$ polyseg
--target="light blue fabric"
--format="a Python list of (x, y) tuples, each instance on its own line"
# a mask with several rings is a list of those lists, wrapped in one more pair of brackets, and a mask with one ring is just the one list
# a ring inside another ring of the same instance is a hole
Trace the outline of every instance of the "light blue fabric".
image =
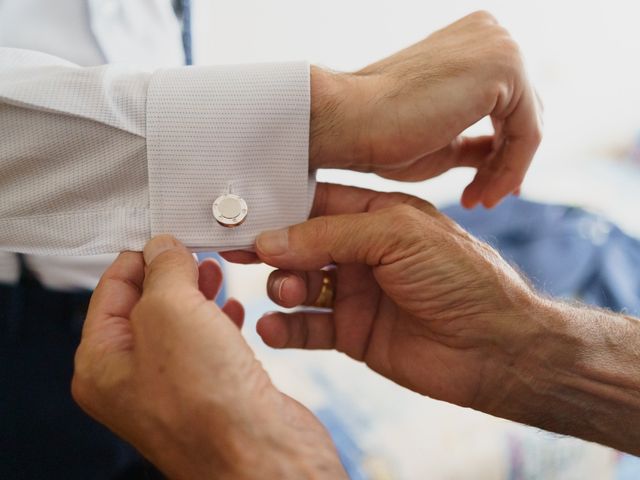
[(574, 207), (540, 204), (511, 197), (492, 210), (477, 209), (469, 211), (457, 205), (442, 210), (471, 233), (493, 245), (505, 258), (520, 269), (534, 284), (538, 289), (554, 297), (578, 299), (587, 303), (634, 315), (640, 316), (640, 241), (626, 234), (606, 219)]
[(617, 468), (615, 480), (637, 480), (640, 476), (640, 458), (624, 454), (626, 455), (622, 455)]
[(183, 42), (185, 54), (185, 63), (188, 65), (192, 65), (193, 61), (192, 48), (192, 28), (191, 5), (191, 0), (182, 0), (181, 5), (183, 28)]

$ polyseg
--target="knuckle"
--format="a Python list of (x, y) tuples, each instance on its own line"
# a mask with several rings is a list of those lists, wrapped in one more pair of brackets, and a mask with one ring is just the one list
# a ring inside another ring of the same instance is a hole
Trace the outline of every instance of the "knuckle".
[(180, 248), (173, 248), (162, 253), (158, 257), (158, 259), (161, 259), (162, 266), (168, 268), (172, 268), (180, 266), (184, 262), (185, 256), (185, 252)]
[(495, 60), (498, 64), (503, 66), (510, 71), (519, 71), (522, 66), (522, 56), (520, 48), (517, 42), (511, 38), (506, 31), (504, 33), (500, 33), (493, 41), (493, 49), (495, 53)]
[(80, 376), (74, 373), (71, 383), (71, 395), (73, 399), (78, 405), (82, 406), (86, 405), (88, 397), (88, 392), (86, 382), (79, 377)]
[(429, 201), (413, 197), (412, 196), (412, 200), (408, 202), (408, 204), (421, 211), (430, 215), (439, 217), (440, 213), (436, 206)]
[(437, 212), (437, 208), (430, 202), (415, 196), (398, 192), (394, 192), (396, 193), (391, 193), (389, 198), (392, 204), (405, 205), (410, 206), (416, 209), (429, 212)]
[(419, 209), (407, 204), (402, 204), (391, 207), (385, 213), (388, 217), (386, 221), (391, 231), (402, 232), (402, 236), (407, 239), (415, 239), (416, 235), (421, 236), (422, 228), (425, 221), (425, 216)]
[(539, 125), (534, 128), (534, 129), (532, 133), (532, 140), (535, 144), (537, 147), (542, 142), (543, 136), (543, 131), (542, 127)]
[(83, 340), (77, 349), (74, 361), (74, 369), (70, 387), (72, 399), (83, 409), (95, 409), (100, 403), (102, 398), (108, 395), (117, 386), (117, 382), (123, 378), (123, 375), (117, 376), (104, 374), (106, 365), (105, 360), (108, 356), (108, 348), (103, 344), (95, 342), (87, 343)]
[(494, 24), (498, 23), (495, 17), (491, 13), (486, 10), (479, 10), (470, 14), (470, 18), (485, 23)]
[(508, 57), (514, 61), (514, 63), (519, 62), (522, 56), (521, 50), (519, 45), (506, 31), (502, 36), (499, 42), (500, 47), (504, 54)]
[(87, 362), (85, 358), (85, 351), (83, 343), (77, 349), (73, 376), (71, 383), (71, 393), (72, 397), (76, 403), (82, 406), (87, 404), (93, 389), (93, 384), (90, 373), (87, 367)]
[(389, 209), (389, 212), (392, 216), (398, 223), (407, 225), (410, 224), (414, 224), (421, 216), (419, 210), (408, 204), (404, 203), (399, 205), (394, 206)]
[(193, 314), (196, 309), (203, 304), (206, 304), (205, 299), (199, 289), (185, 286), (176, 286), (175, 288), (169, 289), (158, 289), (151, 291), (146, 291), (132, 310), (130, 316), (132, 324), (137, 328), (148, 333), (153, 329), (155, 329), (172, 324), (174, 321), (186, 318)]
[(382, 264), (390, 264), (405, 256), (416, 249), (421, 249), (425, 239), (425, 224), (429, 223), (430, 217), (411, 205), (405, 204), (399, 204), (377, 212), (379, 224), (385, 228), (384, 238), (379, 239), (374, 249), (376, 262)]

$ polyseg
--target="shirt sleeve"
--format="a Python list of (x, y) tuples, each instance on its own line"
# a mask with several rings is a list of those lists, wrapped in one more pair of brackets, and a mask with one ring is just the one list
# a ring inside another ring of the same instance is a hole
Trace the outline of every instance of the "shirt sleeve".
[[(0, 47), (0, 250), (40, 254), (87, 255), (141, 249), (151, 236), (169, 232), (195, 250), (228, 250), (250, 248), (259, 232), (306, 220), (316, 185), (308, 169), (309, 113), (309, 66), (306, 62), (204, 67), (184, 67), (148, 72), (117, 65), (84, 68), (42, 53)], [(221, 195), (230, 192), (243, 198), (249, 210), (245, 222), (234, 228), (221, 227), (213, 218), (212, 203)]]

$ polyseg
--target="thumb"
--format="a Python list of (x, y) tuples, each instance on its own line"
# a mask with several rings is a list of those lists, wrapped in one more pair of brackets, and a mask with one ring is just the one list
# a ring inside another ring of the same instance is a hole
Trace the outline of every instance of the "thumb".
[(359, 263), (374, 266), (385, 262), (385, 256), (396, 254), (408, 238), (407, 226), (412, 225), (411, 229), (415, 232), (415, 225), (425, 221), (426, 215), (416, 208), (406, 205), (400, 205), (367, 213), (317, 217), (306, 222), (283, 229), (264, 232), (256, 239), (256, 252), (263, 262), (279, 268), (298, 270), (315, 270), (332, 263)]
[(146, 293), (150, 291), (170, 291), (182, 286), (198, 288), (198, 274), (197, 263), (189, 250), (171, 235), (159, 235), (150, 240), (145, 247), (143, 253), (146, 269), (143, 291)]

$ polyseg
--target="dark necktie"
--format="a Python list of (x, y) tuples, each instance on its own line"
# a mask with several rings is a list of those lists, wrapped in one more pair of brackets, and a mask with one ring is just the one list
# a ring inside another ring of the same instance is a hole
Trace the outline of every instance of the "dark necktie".
[(191, 23), (192, 17), (191, 15), (192, 11), (192, 4), (191, 0), (172, 0), (173, 7), (177, 17), (182, 21), (182, 37), (185, 56), (185, 63), (188, 65), (192, 65), (193, 61), (192, 52), (192, 21)]
[(190, 66), (193, 62), (192, 51), (191, 12), (191, 0), (181, 0), (182, 22), (182, 35), (185, 54), (185, 63)]

